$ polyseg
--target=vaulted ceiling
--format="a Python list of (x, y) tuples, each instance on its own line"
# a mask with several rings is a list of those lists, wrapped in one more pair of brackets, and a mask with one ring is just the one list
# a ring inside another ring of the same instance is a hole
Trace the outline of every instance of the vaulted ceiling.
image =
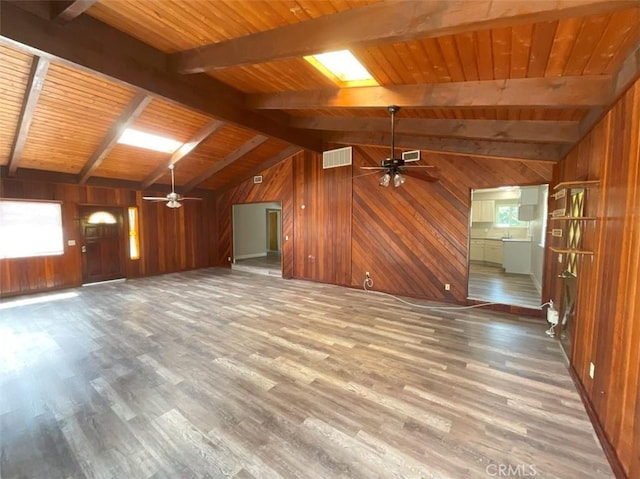
[[(0, 163), (3, 174), (26, 175), (44, 171), (77, 183), (123, 181), (142, 190), (169, 181), (167, 166), (176, 163), (176, 180), (183, 190), (225, 188), (304, 148), (318, 151), (333, 145), (389, 145), (388, 104), (400, 105), (395, 142), (401, 147), (473, 156), (557, 161), (583, 136), (640, 72), (640, 3), (636, 0), (506, 1), (458, 0), (392, 1), (313, 0), (263, 1), (97, 0), (12, 2), (0, 1)], [(340, 88), (303, 59), (304, 55), (349, 48), (376, 80), (380, 86)], [(116, 141), (127, 126), (173, 138), (185, 144), (171, 155), (120, 144)]]

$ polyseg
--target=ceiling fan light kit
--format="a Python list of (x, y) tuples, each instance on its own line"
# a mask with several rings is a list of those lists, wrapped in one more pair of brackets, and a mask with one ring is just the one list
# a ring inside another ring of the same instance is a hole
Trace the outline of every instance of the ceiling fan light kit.
[[(400, 110), (400, 106), (392, 105), (387, 108), (391, 116), (391, 156), (381, 162), (381, 165), (377, 167), (366, 166), (362, 166), (361, 169), (379, 170), (385, 170), (385, 172), (379, 181), (379, 186), (388, 187), (393, 179), (393, 183), (396, 188), (400, 186), (406, 182), (407, 168), (433, 168), (429, 165), (407, 165), (407, 163), (418, 161), (420, 160), (420, 151), (410, 152), (410, 154), (406, 156), (403, 154), (401, 158), (396, 158), (395, 153), (395, 114)], [(426, 181), (435, 181), (438, 179), (428, 175)]]

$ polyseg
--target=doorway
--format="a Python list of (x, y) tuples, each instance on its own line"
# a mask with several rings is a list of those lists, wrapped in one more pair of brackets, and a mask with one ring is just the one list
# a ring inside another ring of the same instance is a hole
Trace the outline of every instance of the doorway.
[(80, 215), (82, 267), (83, 284), (86, 284), (125, 278), (124, 255), (123, 222), (123, 213), (121, 208), (109, 208), (93, 206), (82, 206), (79, 211)]
[(469, 268), (468, 299), (536, 309), (543, 303), (541, 295), (547, 215), (548, 184), (522, 187), (512, 186), (471, 190), (471, 201), (469, 247)]
[(241, 270), (253, 273), (277, 276), (282, 276), (282, 257), (281, 202), (265, 202), (263, 203), (237, 204), (232, 206), (232, 236), (233, 240), (232, 269)]

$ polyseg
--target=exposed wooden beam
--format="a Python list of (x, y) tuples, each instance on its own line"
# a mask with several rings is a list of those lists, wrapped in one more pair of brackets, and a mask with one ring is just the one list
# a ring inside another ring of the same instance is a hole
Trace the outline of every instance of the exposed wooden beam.
[(640, 76), (640, 40), (638, 40), (630, 51), (613, 77), (612, 86), (613, 84), (613, 100), (617, 100)]
[(107, 156), (122, 134), (137, 118), (151, 101), (153, 98), (145, 93), (139, 92), (134, 97), (128, 104), (121, 114), (111, 127), (101, 142), (94, 151), (79, 173), (79, 183), (84, 184), (87, 180)]
[[(396, 147), (425, 150), (442, 153), (447, 153), (470, 156), (494, 158), (542, 161), (559, 161), (560, 147), (557, 145), (474, 140), (454, 139), (446, 139), (404, 135), (395, 135), (395, 143)], [(350, 145), (380, 146), (388, 148), (391, 139), (389, 134), (384, 134), (367, 132), (363, 133), (329, 133), (325, 134), (325, 140), (330, 143)]]
[[(575, 143), (578, 138), (578, 122), (560, 121), (537, 121), (487, 120), (469, 120), (396, 118), (395, 132), (401, 134), (442, 137), (455, 137), (473, 139), (551, 143)], [(343, 131), (364, 132), (373, 131), (386, 132), (390, 131), (390, 120), (383, 118), (359, 117), (294, 117), (290, 122), (291, 126), (298, 128), (331, 131)]]
[(170, 165), (175, 165), (195, 149), (201, 143), (221, 129), (225, 124), (223, 121), (213, 120), (196, 133), (196, 134), (181, 146), (171, 157), (152, 172), (142, 183), (142, 188), (143, 190), (148, 188), (166, 173)]
[(324, 90), (259, 94), (247, 95), (246, 105), (251, 108), (264, 109), (301, 109), (344, 108), (380, 108), (395, 105), (403, 107), (458, 108), (531, 107), (568, 108), (608, 105), (611, 100), (612, 77), (607, 76), (578, 76), (574, 77), (534, 78), (426, 84), (348, 88)]
[(250, 178), (294, 155), (302, 151), (298, 146), (292, 145), (287, 147), (271, 158), (262, 163), (248, 172), (238, 177), (217, 190), (218, 193), (228, 190), (240, 184)]
[(235, 162), (270, 139), (269, 138), (261, 135), (257, 135), (232, 152), (223, 159), (192, 180), (182, 188), (183, 192), (186, 193), (190, 191), (198, 185), (219, 171)]
[(51, 0), (51, 19), (60, 22), (70, 22), (81, 15), (99, 0)]
[[(634, 82), (640, 78), (640, 39), (634, 45), (612, 78), (612, 96), (611, 103), (613, 104)], [(588, 134), (591, 130), (606, 114), (609, 110), (610, 104), (605, 107), (596, 107), (591, 109), (583, 118), (579, 123), (578, 132), (578, 138), (574, 144), (564, 147), (561, 151), (561, 158), (565, 157), (581, 139)]]
[(199, 111), (205, 114), (247, 129), (271, 136), (313, 151), (322, 151), (322, 140), (308, 132), (292, 129), (279, 119), (262, 113), (248, 110), (243, 105), (244, 95), (237, 90), (207, 75), (183, 76), (166, 71), (168, 55), (87, 15), (83, 15), (63, 26), (40, 18), (21, 8), (24, 2), (15, 4), (3, 1), (0, 19), (0, 39), (19, 48), (104, 76), (116, 81)]
[(26, 87), (21, 111), (15, 133), (8, 164), (9, 168), (9, 174), (14, 175), (18, 167), (26, 141), (31, 124), (45, 80), (49, 65), (49, 61), (36, 55), (33, 59), (29, 76)]
[(476, 0), (449, 0), (445, 1), (424, 1), (382, 2), (325, 16), (224, 42), (210, 44), (175, 54), (172, 60), (175, 70), (181, 73), (194, 73), (233, 66), (259, 63), (343, 49), (367, 47), (382, 43), (402, 42), (417, 38), (433, 38), (465, 32), (517, 25), (558, 20), (564, 18), (604, 13), (637, 6), (637, 2), (632, 0), (569, 0), (565, 1), (533, 0), (484, 1)]
[[(17, 172), (11, 179), (66, 184), (78, 185), (78, 175), (70, 173), (66, 173), (24, 168), (20, 168)], [(126, 189), (138, 191), (142, 190), (140, 182), (110, 178), (100, 177), (92, 177), (87, 181), (86, 186), (95, 186), (100, 187)], [(200, 196), (207, 196), (213, 194), (213, 191), (197, 189), (191, 192)], [(7, 166), (0, 166), (0, 178), (6, 177), (8, 172)]]

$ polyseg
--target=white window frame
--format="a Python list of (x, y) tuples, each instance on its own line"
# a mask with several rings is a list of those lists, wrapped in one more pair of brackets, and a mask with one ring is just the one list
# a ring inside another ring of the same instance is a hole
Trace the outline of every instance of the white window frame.
[[(64, 255), (64, 234), (62, 210), (62, 203), (58, 201), (49, 201), (0, 198), (0, 259), (27, 258), (31, 257)], [(41, 205), (43, 210), (36, 220), (26, 212), (25, 205)]]

